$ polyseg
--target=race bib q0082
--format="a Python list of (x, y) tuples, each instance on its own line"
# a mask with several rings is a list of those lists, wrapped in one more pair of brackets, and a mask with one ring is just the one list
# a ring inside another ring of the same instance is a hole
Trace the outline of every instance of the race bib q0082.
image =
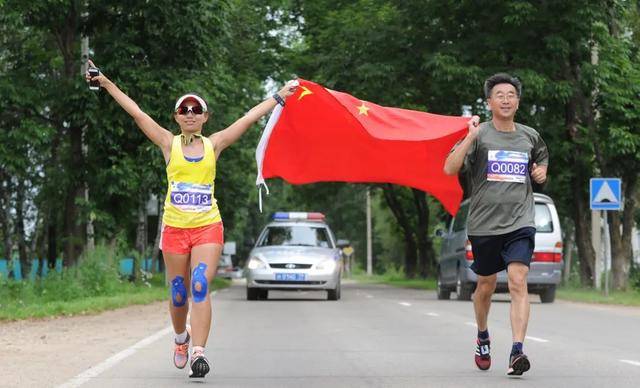
[(487, 181), (493, 181), (506, 182), (525, 183), (528, 170), (528, 154), (524, 152), (497, 150), (488, 150), (487, 173)]
[(172, 205), (181, 210), (187, 212), (206, 212), (212, 209), (212, 192), (211, 185), (202, 185), (190, 183), (178, 182), (172, 182), (171, 187), (170, 200)]

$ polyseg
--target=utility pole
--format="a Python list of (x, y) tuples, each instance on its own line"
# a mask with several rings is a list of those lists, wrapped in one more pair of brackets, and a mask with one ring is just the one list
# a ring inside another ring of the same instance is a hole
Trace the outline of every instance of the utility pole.
[(600, 280), (602, 272), (603, 257), (602, 250), (601, 239), (602, 241), (602, 230), (601, 211), (597, 210), (592, 210), (592, 215), (591, 219), (592, 223), (591, 228), (592, 234), (591, 238), (595, 256), (593, 272), (593, 285), (597, 290), (601, 290), (601, 284)]
[(371, 207), (371, 201), (370, 188), (367, 188), (366, 195), (366, 213), (367, 235), (367, 275), (372, 277), (372, 230)]
[(609, 296), (609, 263), (611, 259), (611, 247), (609, 226), (608, 219), (608, 212), (605, 210), (603, 210), (604, 226), (605, 235), (604, 238), (605, 251), (604, 258), (604, 267), (605, 285), (604, 296), (607, 297)]
[[(92, 211), (86, 221), (86, 251), (91, 251), (95, 249), (95, 245), (93, 221), (94, 216)], [(87, 36), (83, 36), (81, 42), (81, 75), (83, 78), (88, 68), (89, 50), (89, 39)], [(86, 141), (87, 125), (84, 125), (82, 129), (82, 151), (83, 157), (86, 161), (88, 154), (88, 146)], [(87, 204), (89, 201), (89, 191), (88, 184), (85, 178), (84, 187), (84, 199)]]

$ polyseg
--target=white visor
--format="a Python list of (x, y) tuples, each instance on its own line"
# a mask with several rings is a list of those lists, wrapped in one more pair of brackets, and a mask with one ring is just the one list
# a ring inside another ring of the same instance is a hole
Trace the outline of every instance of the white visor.
[(186, 94), (182, 96), (177, 100), (177, 101), (174, 108), (174, 111), (177, 111), (181, 104), (187, 99), (193, 99), (197, 101), (203, 109), (204, 112), (207, 112), (207, 105), (205, 101), (200, 97), (194, 94)]

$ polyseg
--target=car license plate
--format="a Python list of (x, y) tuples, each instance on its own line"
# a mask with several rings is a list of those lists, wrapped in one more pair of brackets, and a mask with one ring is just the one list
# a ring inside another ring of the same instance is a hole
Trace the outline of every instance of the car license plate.
[(275, 280), (278, 281), (304, 281), (306, 278), (306, 274), (302, 273), (276, 273), (275, 276)]

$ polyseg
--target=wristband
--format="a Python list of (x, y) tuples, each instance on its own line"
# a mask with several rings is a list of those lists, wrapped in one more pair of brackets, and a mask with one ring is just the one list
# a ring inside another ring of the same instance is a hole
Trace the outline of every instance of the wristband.
[(279, 94), (275, 93), (272, 97), (275, 99), (278, 104), (284, 107), (285, 105), (285, 101)]

